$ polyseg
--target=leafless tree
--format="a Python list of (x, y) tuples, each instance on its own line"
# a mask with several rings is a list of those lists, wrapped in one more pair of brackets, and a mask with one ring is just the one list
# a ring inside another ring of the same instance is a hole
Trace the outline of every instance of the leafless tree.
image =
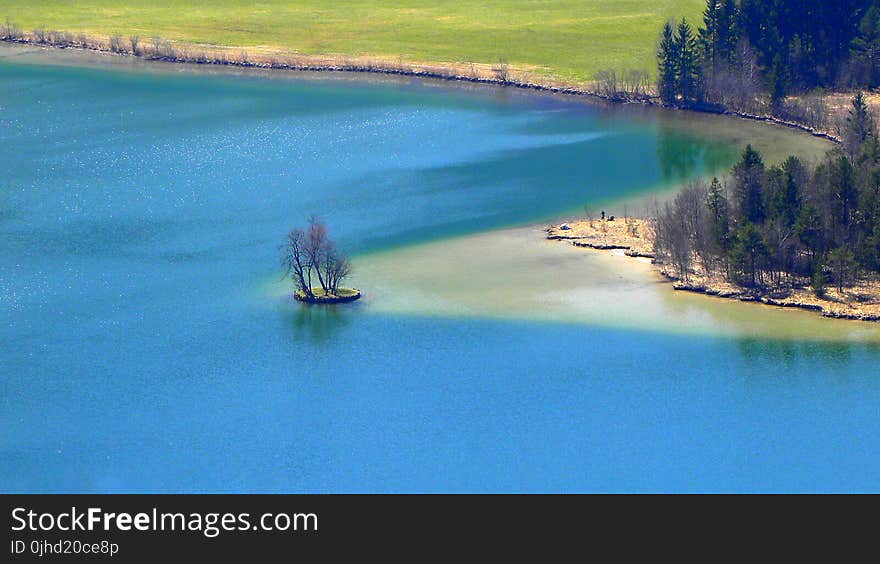
[(0, 26), (0, 38), (5, 39), (20, 39), (21, 33), (17, 25), (11, 22), (7, 16), (4, 24)]
[(711, 239), (711, 233), (708, 223), (706, 204), (707, 189), (705, 181), (694, 181), (677, 194), (673, 201), (655, 212), (655, 251), (657, 255), (671, 263), (680, 278), (687, 281), (695, 265), (694, 260), (699, 258), (699, 263), (708, 273), (713, 262)]
[(636, 99), (647, 97), (650, 83), (650, 76), (648, 72), (633, 69), (627, 72), (622, 81), (623, 89), (627, 94), (629, 98)]
[(314, 275), (325, 295), (337, 295), (340, 283), (351, 274), (351, 265), (348, 259), (337, 251), (335, 244), (329, 238), (326, 225), (317, 217), (312, 216), (306, 229), (296, 228), (289, 233), (285, 244), (281, 246), (282, 258), (282, 265), (285, 269), (285, 275), (291, 277), (298, 290), (308, 297), (314, 297), (313, 280)]
[(310, 280), (311, 265), (308, 261), (308, 256), (305, 250), (305, 243), (306, 235), (303, 229), (297, 228), (288, 233), (286, 242), (281, 246), (282, 260), (282, 265), (285, 269), (285, 276), (290, 276), (293, 280), (298, 290), (302, 291), (307, 297), (313, 297)]
[(117, 35), (113, 35), (109, 37), (109, 47), (111, 51), (115, 53), (119, 53), (123, 52), (122, 41), (121, 36)]
[(140, 55), (140, 49), (139, 44), (140, 40), (139, 36), (135, 35), (130, 35), (129, 39), (131, 46), (132, 53), (135, 55)]
[(508, 63), (502, 59), (499, 62), (497, 66), (493, 67), (493, 71), (496, 79), (500, 82), (504, 84), (508, 84), (511, 79), (510, 75), (510, 71)]
[(604, 69), (597, 72), (595, 76), (599, 93), (604, 96), (613, 99), (619, 98), (621, 92), (619, 86), (617, 74), (614, 69)]

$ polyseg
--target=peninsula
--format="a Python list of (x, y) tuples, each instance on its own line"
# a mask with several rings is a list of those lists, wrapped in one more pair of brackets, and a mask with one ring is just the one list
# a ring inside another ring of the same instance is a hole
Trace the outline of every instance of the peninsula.
[(692, 181), (663, 206), (656, 204), (648, 219), (617, 218), (602, 211), (600, 217), (560, 225), (549, 229), (547, 237), (598, 250), (621, 249), (630, 256), (651, 258), (663, 276), (672, 281), (675, 289), (784, 307), (796, 307), (818, 311), (828, 317), (880, 321), (880, 187), (880, 133), (861, 92), (851, 102), (841, 145), (826, 154), (825, 159), (814, 166), (792, 156), (779, 165), (766, 166), (761, 155), (749, 145), (726, 177)]

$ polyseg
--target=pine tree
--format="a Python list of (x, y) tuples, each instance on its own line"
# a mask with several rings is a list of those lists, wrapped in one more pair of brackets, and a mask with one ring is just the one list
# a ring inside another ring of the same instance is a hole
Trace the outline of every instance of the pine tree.
[(703, 14), (703, 22), (704, 26), (698, 30), (699, 44), (704, 65), (711, 73), (713, 77), (718, 68), (719, 58), (719, 32), (721, 12), (721, 8), (719, 0), (707, 0), (707, 4)]
[(809, 253), (811, 261), (815, 270), (816, 259), (820, 256), (825, 247), (822, 217), (818, 209), (812, 204), (806, 204), (801, 208), (794, 225), (794, 234), (801, 246)]
[(856, 277), (858, 269), (853, 252), (845, 247), (839, 247), (829, 252), (827, 261), (832, 270), (838, 290), (842, 294), (844, 287), (852, 286), (852, 281)]
[(671, 23), (667, 22), (664, 26), (662, 33), (657, 55), (659, 66), (658, 89), (662, 102), (669, 105), (674, 105), (677, 100), (677, 66), (678, 56), (676, 43), (673, 30)]
[(697, 42), (690, 24), (683, 18), (677, 28), (675, 36), (676, 51), (678, 56), (677, 75), (677, 90), (684, 104), (689, 105), (699, 100), (700, 94), (698, 89), (700, 76)]
[(739, 38), (737, 27), (737, 22), (738, 12), (735, 0), (722, 0), (717, 19), (717, 51), (716, 55), (718, 59), (727, 62), (731, 62), (733, 58)]
[(863, 76), (860, 77), (863, 85), (873, 88), (880, 84), (880, 10), (875, 3), (869, 8), (860, 22), (859, 29), (859, 36), (852, 41), (852, 49), (855, 56), (862, 64)]
[(767, 247), (757, 227), (752, 222), (746, 222), (737, 229), (731, 254), (731, 258), (734, 268), (739, 274), (739, 281), (743, 286), (756, 287), (761, 281), (761, 265), (768, 252)]
[(844, 148), (851, 161), (855, 161), (856, 157), (860, 155), (865, 144), (868, 140), (875, 128), (873, 120), (870, 114), (862, 91), (859, 91), (851, 101), (851, 105), (846, 122), (846, 126), (843, 137), (843, 142)]
[(738, 12), (737, 27), (740, 37), (746, 39), (758, 52), (763, 59), (767, 18), (762, 4), (762, 0), (741, 0), (740, 7)]
[(730, 227), (729, 206), (726, 198), (723, 192), (721, 184), (717, 177), (713, 178), (708, 190), (706, 203), (709, 211), (709, 218), (711, 225), (711, 231), (713, 252), (718, 255), (724, 255), (729, 250), (730, 238)]
[(733, 169), (734, 183), (734, 192), (736, 197), (740, 222), (749, 222), (755, 224), (763, 223), (765, 215), (763, 197), (764, 163), (759, 153), (753, 149), (749, 144), (745, 150), (739, 163)]
[(781, 54), (777, 53), (773, 60), (772, 67), (768, 76), (768, 81), (770, 85), (771, 104), (774, 109), (780, 108), (787, 94), (788, 88), (788, 73), (786, 65), (783, 60)]
[(855, 216), (858, 209), (858, 193), (856, 171), (848, 157), (842, 156), (831, 163), (830, 187), (832, 202), (831, 219), (835, 229), (834, 234), (838, 241), (848, 243), (854, 243)]
[(781, 226), (787, 229), (792, 227), (798, 215), (800, 206), (800, 192), (793, 169), (796, 165), (791, 162), (797, 162), (796, 157), (790, 157), (783, 166), (771, 168), (767, 174), (767, 198), (768, 202), (767, 209), (769, 219), (780, 222)]

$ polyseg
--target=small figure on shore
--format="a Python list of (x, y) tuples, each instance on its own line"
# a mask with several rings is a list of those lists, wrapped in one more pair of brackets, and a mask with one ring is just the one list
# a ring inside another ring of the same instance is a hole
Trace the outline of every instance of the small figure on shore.
[(602, 210), (601, 213), (601, 220), (603, 221), (605, 220), (606, 214), (604, 210)]

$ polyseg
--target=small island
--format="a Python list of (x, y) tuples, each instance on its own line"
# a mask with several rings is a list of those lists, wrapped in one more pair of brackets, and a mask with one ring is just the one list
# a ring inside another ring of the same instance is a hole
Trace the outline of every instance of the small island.
[(318, 304), (335, 304), (355, 301), (362, 296), (360, 289), (341, 287), (341, 282), (351, 274), (351, 264), (347, 257), (338, 251), (335, 244), (329, 237), (326, 225), (316, 217), (312, 215), (307, 228), (295, 228), (288, 233), (285, 243), (280, 247), (282, 255), (282, 265), (285, 269), (285, 277), (290, 277), (295, 287), (293, 295), (294, 299), (303, 303)]
[(325, 304), (334, 303), (343, 303), (357, 300), (361, 297), (361, 293), (358, 289), (352, 288), (339, 288), (333, 293), (328, 294), (321, 287), (313, 287), (310, 294), (301, 289), (294, 291), (294, 299), (301, 302)]

